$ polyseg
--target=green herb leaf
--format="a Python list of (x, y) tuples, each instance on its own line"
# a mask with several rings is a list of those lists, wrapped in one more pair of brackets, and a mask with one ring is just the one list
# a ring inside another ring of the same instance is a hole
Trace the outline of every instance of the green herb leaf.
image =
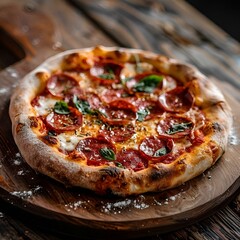
[(134, 87), (135, 91), (139, 92), (143, 92), (152, 93), (154, 90), (163, 79), (163, 76), (156, 75), (152, 74), (153, 75), (149, 75), (141, 79)]
[(73, 102), (78, 110), (82, 112), (82, 114), (93, 114), (93, 111), (92, 111), (88, 102), (89, 101), (79, 99), (75, 94), (73, 97)]
[(154, 153), (153, 157), (154, 156), (155, 157), (159, 157), (167, 154), (167, 148), (165, 147), (163, 147), (159, 149)]
[(163, 147), (159, 149), (154, 153), (153, 157), (160, 157), (167, 154), (167, 148), (165, 147)]
[(150, 114), (150, 112), (148, 108), (144, 108), (146, 109), (141, 109), (138, 111), (137, 112), (137, 120), (141, 122), (145, 119), (146, 116)]
[(101, 148), (100, 151), (99, 150), (101, 156), (106, 159), (110, 161), (115, 161), (116, 159), (116, 157), (114, 151), (112, 149), (105, 147), (106, 148)]
[(58, 101), (60, 102), (56, 102), (54, 106), (54, 112), (55, 112), (59, 114), (69, 114), (70, 112), (69, 108), (67, 103), (63, 101)]
[(192, 124), (192, 122), (184, 122), (186, 123), (174, 124), (165, 132), (170, 135), (180, 132), (182, 132), (189, 128)]

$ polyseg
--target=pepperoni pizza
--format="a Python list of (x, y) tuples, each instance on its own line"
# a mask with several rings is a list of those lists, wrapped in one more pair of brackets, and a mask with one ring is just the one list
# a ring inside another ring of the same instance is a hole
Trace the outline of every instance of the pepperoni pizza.
[(101, 194), (110, 193), (123, 196), (158, 191), (175, 187), (189, 180), (202, 173), (216, 162), (225, 151), (232, 119), (231, 111), (222, 94), (212, 82), (194, 67), (164, 56), (140, 50), (117, 48), (99, 47), (67, 51), (49, 59), (24, 78), (19, 84), (12, 97), (10, 107), (10, 116), (12, 121), (13, 133), (16, 143), (25, 160), (32, 168), (69, 186), (78, 186), (89, 189)]

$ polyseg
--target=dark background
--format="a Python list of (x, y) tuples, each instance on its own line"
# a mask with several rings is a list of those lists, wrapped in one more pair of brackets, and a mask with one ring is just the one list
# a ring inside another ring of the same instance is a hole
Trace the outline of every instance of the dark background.
[(185, 0), (189, 3), (210, 19), (227, 33), (240, 42), (240, 0), (189, 0)]

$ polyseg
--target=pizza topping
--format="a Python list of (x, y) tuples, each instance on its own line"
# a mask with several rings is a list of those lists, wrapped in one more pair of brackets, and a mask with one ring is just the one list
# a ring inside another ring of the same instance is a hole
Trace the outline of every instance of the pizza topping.
[(54, 112), (60, 114), (69, 114), (70, 112), (69, 108), (67, 103), (63, 101), (58, 101), (60, 102), (56, 102), (54, 106)]
[(106, 164), (110, 161), (114, 161), (116, 157), (115, 156), (115, 151), (116, 153), (115, 147), (111, 142), (102, 137), (95, 137), (97, 138), (90, 137), (92, 138), (88, 138), (82, 139), (80, 140), (76, 147), (76, 150), (84, 154), (87, 159), (87, 164), (90, 165), (97, 166), (101, 165)]
[(202, 131), (198, 130), (196, 130), (195, 132), (194, 130), (193, 136), (194, 134), (194, 138), (192, 140), (192, 144), (195, 145), (199, 145), (203, 143), (204, 141), (204, 135)]
[(95, 111), (91, 110), (89, 102), (86, 100), (79, 99), (76, 95), (74, 95), (73, 100), (73, 102), (78, 110), (83, 114), (85, 115), (86, 114), (93, 114), (94, 112)]
[(60, 148), (64, 151), (65, 151), (69, 152), (74, 150), (76, 146), (80, 139), (79, 136), (78, 136), (74, 134), (69, 134), (66, 132), (64, 132), (59, 134), (55, 137), (59, 140), (60, 146)]
[(116, 157), (114, 151), (112, 149), (105, 147), (100, 149), (100, 154), (103, 158), (108, 160), (111, 161), (115, 161), (116, 159)]
[(77, 81), (72, 77), (68, 75), (62, 73), (60, 74), (56, 74), (51, 76), (48, 81), (47, 84), (47, 89), (52, 95), (56, 97), (63, 98), (69, 95), (74, 95), (72, 94), (80, 95), (82, 92)]
[(137, 120), (140, 121), (142, 120), (140, 119), (147, 120), (154, 118), (156, 116), (161, 116), (163, 113), (164, 112), (160, 106), (158, 101), (142, 99), (140, 99), (134, 103), (136, 104), (138, 109), (139, 109), (137, 113)]
[(77, 109), (70, 107), (68, 107), (69, 113), (64, 113), (51, 112), (46, 118), (46, 123), (47, 125), (50, 129), (55, 131), (58, 132), (70, 131), (78, 129), (82, 124), (82, 115)]
[(100, 109), (102, 106), (103, 105), (101, 100), (97, 94), (91, 92), (87, 92), (86, 94), (88, 101), (89, 104), (91, 109), (93, 110)]
[(122, 126), (124, 125), (107, 126), (101, 129), (100, 128), (99, 134), (104, 136), (105, 138), (114, 142), (122, 142), (126, 141), (132, 137), (135, 132), (135, 130), (133, 124), (129, 124)]
[(104, 102), (108, 103), (112, 101), (117, 100), (120, 98), (124, 98), (129, 97), (128, 93), (123, 89), (105, 89), (101, 94), (101, 98)]
[(121, 125), (130, 124), (128, 123), (136, 118), (136, 109), (134, 105), (125, 100), (121, 99), (118, 100), (116, 100), (109, 103), (109, 107), (106, 107), (103, 113), (103, 114), (100, 115), (102, 121), (111, 125)]
[(148, 164), (148, 162), (141, 154), (139, 150), (131, 149), (126, 149), (128, 150), (122, 149), (117, 155), (116, 161), (126, 168), (131, 169), (134, 171), (139, 171), (144, 169), (147, 168)]
[(187, 129), (192, 125), (192, 122), (184, 122), (182, 123), (176, 124), (172, 124), (170, 127), (166, 132), (168, 135), (172, 135), (177, 133), (179, 132), (183, 132)]
[(181, 113), (186, 112), (190, 110), (193, 104), (194, 100), (192, 95), (188, 88), (182, 87), (178, 87), (165, 93), (160, 96), (159, 99), (160, 104), (164, 110), (168, 111), (169, 112), (174, 112)]
[(143, 108), (145, 109), (141, 109), (137, 111), (137, 120), (141, 122), (145, 120), (144, 119), (150, 114), (150, 112), (148, 108)]
[(189, 119), (184, 117), (170, 116), (168, 117), (160, 120), (160, 121), (157, 127), (157, 132), (158, 132), (160, 136), (165, 136), (171, 138), (180, 138), (189, 134), (190, 134), (194, 126), (193, 122)]
[(150, 93), (154, 92), (154, 90), (160, 86), (163, 80), (163, 77), (164, 76), (153, 73), (142, 73), (144, 74), (139, 74), (134, 77), (131, 78), (126, 81), (126, 86), (130, 91), (131, 92), (139, 92)]
[(152, 136), (145, 138), (141, 143), (139, 147), (139, 149), (143, 155), (145, 157), (150, 160), (159, 161), (160, 161), (167, 157), (170, 152), (172, 151), (173, 145), (173, 140), (171, 139), (163, 138), (159, 138)]
[(40, 116), (48, 114), (51, 111), (55, 104), (58, 100), (50, 98), (41, 95), (36, 97), (31, 101), (32, 106), (34, 107), (36, 111)]
[(106, 61), (98, 62), (95, 65), (95, 66), (90, 69), (90, 73), (93, 78), (101, 84), (106, 85), (110, 85), (115, 82), (119, 82), (119, 76), (121, 71), (123, 67), (123, 65), (109, 60), (104, 60)]

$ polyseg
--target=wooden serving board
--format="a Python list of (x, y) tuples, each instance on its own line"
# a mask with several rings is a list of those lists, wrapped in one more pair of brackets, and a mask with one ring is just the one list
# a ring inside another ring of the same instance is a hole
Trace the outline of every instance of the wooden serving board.
[[(115, 239), (143, 237), (165, 232), (191, 224), (213, 213), (219, 206), (227, 203), (237, 190), (240, 184), (240, 122), (239, 103), (231, 97), (227, 97), (234, 113), (234, 122), (227, 150), (223, 157), (218, 161), (216, 165), (200, 176), (188, 182), (177, 188), (159, 193), (143, 194), (138, 196), (123, 198), (96, 195), (90, 191), (78, 188), (66, 188), (61, 184), (32, 170), (24, 161), (13, 139), (11, 132), (11, 124), (8, 114), (9, 103), (11, 94), (19, 79), (41, 62), (45, 58), (62, 50), (55, 45), (56, 41), (52, 40), (56, 34), (52, 21), (40, 13), (35, 13), (37, 20), (42, 18), (43, 22), (36, 24), (29, 15), (16, 7), (12, 7), (0, 10), (0, 26), (6, 33), (12, 33), (10, 37), (16, 40), (15, 53), (22, 52), (16, 42), (21, 42), (21, 46), (26, 54), (23, 60), (6, 69), (0, 73), (0, 193), (0, 197), (14, 205), (19, 207), (26, 211), (55, 223), (64, 224), (63, 233), (73, 235), (83, 232), (89, 238), (98, 236), (99, 239), (112, 239), (113, 233)], [(21, 13), (23, 18), (28, 22), (28, 29), (33, 27), (34, 31), (29, 32), (26, 27), (24, 36), (19, 30), (24, 28), (18, 25), (18, 20), (11, 19), (12, 25), (7, 23), (6, 11), (12, 11), (11, 16)], [(230, 95), (231, 88), (226, 87), (216, 82), (226, 95)], [(47, 24), (47, 29), (39, 40), (39, 33)], [(37, 48), (31, 48), (35, 44)]]

